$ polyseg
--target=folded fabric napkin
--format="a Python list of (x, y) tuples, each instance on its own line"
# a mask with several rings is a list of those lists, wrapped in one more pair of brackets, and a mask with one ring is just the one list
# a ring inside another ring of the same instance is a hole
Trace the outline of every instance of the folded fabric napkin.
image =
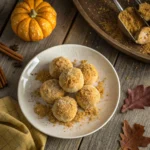
[(17, 102), (10, 97), (7, 97), (0, 99), (0, 150), (44, 150), (47, 138), (46, 135), (43, 134), (37, 130), (31, 125), (29, 123), (23, 115), (21, 111)]

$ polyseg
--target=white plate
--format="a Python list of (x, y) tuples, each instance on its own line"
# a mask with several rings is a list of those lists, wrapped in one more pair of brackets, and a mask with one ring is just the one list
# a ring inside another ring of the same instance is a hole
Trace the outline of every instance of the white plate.
[[(50, 136), (61, 138), (70, 139), (86, 136), (95, 132), (100, 129), (111, 119), (115, 112), (117, 108), (119, 102), (120, 94), (120, 84), (118, 76), (115, 70), (111, 64), (103, 55), (92, 49), (84, 46), (76, 45), (62, 45), (60, 46), (52, 47), (42, 52), (33, 58), (28, 64), (24, 70), (20, 78), (18, 89), (18, 97), (20, 106), (23, 113), (30, 123), (36, 128), (42, 132)], [(97, 119), (88, 123), (87, 120), (80, 123), (76, 123), (72, 128), (68, 128), (61, 125), (52, 126), (54, 125), (48, 121), (48, 118), (41, 119), (34, 113), (33, 108), (36, 102), (38, 101), (42, 102), (42, 99), (36, 98), (31, 97), (31, 92), (35, 90), (41, 83), (35, 80), (35, 76), (30, 74), (35, 73), (44, 68), (48, 68), (48, 64), (55, 58), (61, 56), (69, 58), (72, 62), (76, 59), (80, 61), (81, 60), (88, 60), (88, 62), (94, 64), (98, 70), (101, 81), (106, 77), (105, 84), (105, 93), (103, 99), (98, 103), (97, 107), (100, 108), (99, 115), (99, 119)]]

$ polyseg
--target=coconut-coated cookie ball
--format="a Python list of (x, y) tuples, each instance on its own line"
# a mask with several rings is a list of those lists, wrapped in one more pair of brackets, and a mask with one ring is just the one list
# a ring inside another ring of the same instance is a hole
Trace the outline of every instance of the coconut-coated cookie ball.
[(60, 75), (63, 71), (68, 69), (73, 68), (73, 64), (72, 63), (69, 59), (63, 57), (59, 57), (57, 58), (56, 58), (50, 63), (49, 68), (50, 75), (55, 78), (58, 79)]
[(68, 96), (64, 97), (63, 97), (55, 101), (55, 102), (52, 108), (52, 112), (53, 114), (56, 118), (57, 119), (60, 121), (65, 122), (69, 122), (73, 120), (76, 115), (77, 111), (77, 105), (76, 101), (72, 98)]
[(64, 90), (60, 87), (59, 82), (59, 81), (55, 79), (50, 79), (52, 80), (49, 80), (43, 83), (40, 89), (40, 92), (41, 96), (45, 102), (50, 103), (48, 104), (53, 104), (55, 100), (64, 96), (65, 94)]
[(76, 92), (82, 88), (84, 84), (84, 80), (83, 75), (80, 69), (76, 68), (73, 68), (63, 71), (59, 78), (59, 82), (60, 86), (64, 89), (64, 91), (71, 93), (72, 93)]
[(84, 78), (84, 84), (86, 85), (90, 85), (94, 83), (94, 81), (95, 83), (98, 78), (98, 72), (94, 65), (90, 64), (86, 62), (85, 63), (81, 63), (81, 65), (79, 67), (81, 70), (83, 74)]
[(77, 102), (80, 107), (84, 109), (88, 109), (92, 107), (95, 107), (95, 105), (99, 100), (100, 102), (100, 94), (99, 92), (94, 86), (90, 85), (85, 85), (81, 90), (77, 92), (76, 97)]

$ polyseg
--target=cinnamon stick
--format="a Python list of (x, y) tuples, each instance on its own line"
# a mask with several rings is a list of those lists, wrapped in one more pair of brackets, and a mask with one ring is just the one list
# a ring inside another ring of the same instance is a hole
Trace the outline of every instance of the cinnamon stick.
[(0, 68), (0, 73), (2, 77), (4, 84), (7, 84), (7, 80), (5, 75), (1, 67)]
[(1, 82), (0, 80), (0, 89), (4, 88), (3, 87), (2, 83)]
[(6, 86), (7, 84), (7, 80), (5, 75), (1, 67), (0, 68), (0, 88), (2, 88)]
[(0, 42), (0, 52), (4, 53), (10, 57), (18, 61), (22, 61), (21, 62), (23, 61), (23, 56), (19, 54), (16, 52), (15, 52), (4, 44)]

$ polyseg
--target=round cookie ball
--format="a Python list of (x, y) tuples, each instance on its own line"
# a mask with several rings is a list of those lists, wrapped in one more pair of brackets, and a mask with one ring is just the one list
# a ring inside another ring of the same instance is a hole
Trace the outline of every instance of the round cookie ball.
[(80, 107), (84, 109), (88, 109), (92, 107), (95, 107), (95, 105), (99, 100), (100, 102), (100, 94), (99, 92), (94, 86), (90, 85), (85, 85), (81, 90), (77, 92), (76, 97), (77, 102)]
[(45, 102), (50, 103), (48, 104), (53, 104), (55, 100), (64, 96), (65, 94), (64, 90), (60, 87), (58, 80), (54, 79), (50, 79), (52, 80), (49, 80), (43, 83), (40, 89), (40, 92), (41, 96)]
[(52, 112), (53, 114), (56, 118), (57, 119), (60, 121), (65, 122), (69, 122), (73, 120), (76, 115), (77, 111), (77, 105), (76, 101), (72, 98), (68, 96), (64, 97), (63, 97), (55, 101), (55, 102), (52, 108)]
[(50, 63), (49, 68), (50, 75), (55, 78), (58, 79), (60, 75), (63, 71), (68, 69), (73, 68), (73, 64), (72, 63), (69, 59), (63, 57), (59, 57), (57, 58), (56, 58)]
[(76, 68), (73, 68), (63, 71), (59, 78), (59, 82), (60, 86), (64, 89), (64, 91), (71, 93), (72, 93), (76, 92), (82, 88), (84, 84), (84, 80), (83, 75), (80, 69)]
[(94, 83), (94, 81), (95, 83), (98, 78), (98, 72), (94, 65), (90, 64), (85, 62), (86, 63), (82, 63), (79, 67), (81, 70), (83, 74), (84, 78), (84, 84), (86, 85), (90, 85)]

